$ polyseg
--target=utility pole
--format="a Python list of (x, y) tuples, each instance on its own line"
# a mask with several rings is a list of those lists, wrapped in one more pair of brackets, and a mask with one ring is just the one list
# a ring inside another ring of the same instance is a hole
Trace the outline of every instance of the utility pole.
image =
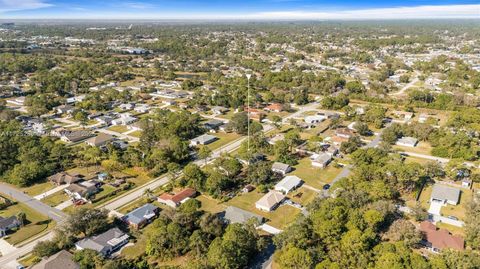
[(247, 137), (248, 141), (247, 142), (247, 151), (249, 154), (250, 150), (250, 82), (251, 74), (247, 73), (246, 75), (247, 79), (247, 133), (248, 131)]

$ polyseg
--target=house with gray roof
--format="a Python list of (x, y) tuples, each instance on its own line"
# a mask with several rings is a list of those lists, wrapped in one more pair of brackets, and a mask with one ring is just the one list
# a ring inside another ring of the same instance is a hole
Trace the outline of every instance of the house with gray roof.
[(290, 172), (292, 168), (291, 167), (290, 165), (279, 162), (274, 162), (272, 166), (272, 171), (284, 175)]
[(431, 202), (439, 202), (445, 204), (457, 205), (459, 203), (460, 195), (461, 191), (459, 189), (452, 187), (440, 184), (435, 184), (432, 189), (431, 198)]
[(332, 157), (330, 154), (322, 152), (323, 153), (315, 154), (314, 154), (310, 157), (311, 161), (311, 165), (315, 167), (324, 168), (331, 162), (332, 158)]
[(7, 218), (1, 217), (0, 215), (0, 238), (6, 235), (7, 232), (20, 226), (21, 224), (19, 220), (18, 220), (16, 216), (11, 216)]
[(413, 137), (404, 137), (406, 136), (402, 137), (396, 141), (396, 145), (408, 147), (415, 147), (417, 145), (418, 141), (419, 140)]
[(152, 221), (157, 215), (160, 209), (152, 204), (148, 203), (134, 210), (122, 217), (122, 220), (130, 226), (134, 228), (134, 229), (138, 229), (144, 226)]
[(299, 178), (299, 177), (293, 175), (289, 176), (286, 176), (279, 182), (274, 186), (274, 190), (282, 192), (286, 194), (292, 190), (296, 189), (299, 186), (303, 183), (302, 179)]
[(206, 145), (211, 143), (217, 140), (218, 138), (215, 136), (207, 134), (203, 134), (203, 135), (197, 137), (191, 140), (190, 141), (190, 145), (193, 146), (202, 145)]
[(233, 206), (228, 206), (225, 210), (223, 217), (224, 220), (230, 224), (236, 223), (240, 223), (243, 224), (247, 222), (252, 219), (257, 219), (258, 223), (259, 224), (263, 223), (263, 217), (259, 215), (253, 213)]
[(104, 256), (108, 256), (114, 252), (118, 250), (123, 246), (128, 243), (129, 235), (124, 233), (119, 229), (115, 227), (101, 234), (83, 239), (75, 243), (76, 248), (77, 250), (90, 249), (94, 250), (98, 252)]
[(80, 269), (80, 265), (73, 261), (73, 255), (69, 252), (65, 250), (62, 250), (57, 253), (47, 258), (45, 258), (41, 261), (32, 267), (31, 269)]

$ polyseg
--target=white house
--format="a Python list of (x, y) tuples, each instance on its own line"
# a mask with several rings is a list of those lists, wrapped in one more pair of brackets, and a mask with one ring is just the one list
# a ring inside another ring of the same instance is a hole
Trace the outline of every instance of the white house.
[(281, 193), (277, 191), (272, 190), (266, 194), (255, 203), (255, 207), (260, 210), (269, 212), (273, 210), (281, 203), (285, 200), (286, 196)]
[(125, 114), (121, 114), (119, 118), (112, 120), (111, 124), (112, 123), (114, 125), (127, 125), (132, 123), (136, 121), (138, 119), (132, 116), (128, 113), (123, 113)]
[(322, 152), (323, 153), (315, 154), (314, 154), (310, 156), (311, 164), (312, 166), (321, 168), (325, 168), (330, 163), (332, 159), (332, 155), (331, 154)]
[(218, 138), (215, 136), (207, 134), (203, 134), (203, 135), (197, 137), (191, 140), (190, 141), (190, 146), (205, 145), (209, 144), (217, 140)]
[(448, 186), (440, 184), (435, 184), (432, 189), (431, 197), (430, 201), (445, 204), (457, 205), (459, 201), (461, 191), (460, 190), (453, 187)]
[(325, 119), (326, 121), (326, 117), (322, 115), (309, 115), (311, 116), (306, 116), (304, 119), (305, 122), (309, 124), (316, 124), (324, 121)]
[(275, 190), (278, 191), (282, 192), (286, 194), (292, 190), (296, 189), (297, 187), (301, 185), (303, 181), (298, 177), (296, 176), (285, 176), (281, 181), (277, 183), (274, 187)]
[(416, 138), (412, 137), (401, 137), (401, 138), (397, 140), (396, 145), (408, 147), (415, 147), (417, 145), (418, 141)]

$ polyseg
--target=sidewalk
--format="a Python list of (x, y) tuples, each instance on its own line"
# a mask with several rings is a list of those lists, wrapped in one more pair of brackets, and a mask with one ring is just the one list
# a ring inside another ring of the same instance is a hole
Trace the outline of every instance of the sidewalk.
[(0, 239), (0, 253), (2, 256), (12, 252), (16, 250), (18, 248), (16, 248), (3, 239)]
[(59, 191), (63, 190), (69, 186), (69, 184), (65, 184), (55, 187), (55, 188), (43, 193), (33, 197), (35, 199), (40, 200), (45, 198)]
[(71, 199), (68, 200), (56, 206), (55, 208), (59, 210), (62, 210), (72, 205), (73, 205), (73, 203)]

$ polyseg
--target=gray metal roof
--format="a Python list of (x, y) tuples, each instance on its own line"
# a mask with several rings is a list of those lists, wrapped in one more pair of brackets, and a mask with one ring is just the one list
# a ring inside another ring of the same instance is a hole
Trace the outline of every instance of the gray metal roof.
[(130, 222), (128, 223), (138, 224), (142, 222), (142, 221), (146, 219), (151, 218), (152, 214), (156, 214), (157, 207), (149, 203), (146, 204), (132, 211), (123, 217), (124, 220)]
[(250, 212), (233, 206), (230, 206), (225, 209), (225, 214), (224, 218), (230, 223), (244, 223), (253, 218), (257, 219), (261, 224), (263, 221), (263, 217), (259, 215)]
[(460, 196), (460, 190), (452, 187), (440, 184), (435, 184), (433, 187), (431, 197), (432, 199), (441, 200), (446, 200), (458, 203)]

